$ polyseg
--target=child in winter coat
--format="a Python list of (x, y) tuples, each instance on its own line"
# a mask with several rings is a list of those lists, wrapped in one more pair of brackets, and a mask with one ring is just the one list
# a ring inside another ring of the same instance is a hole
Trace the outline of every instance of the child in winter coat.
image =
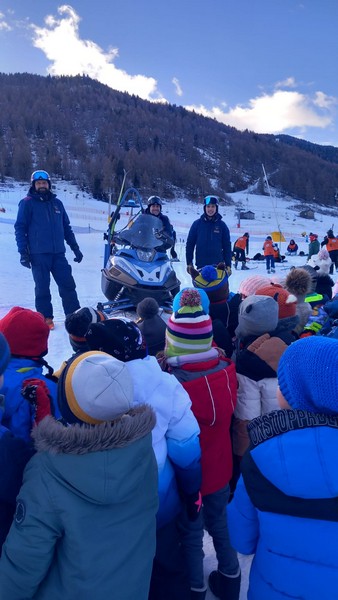
[(298, 246), (295, 241), (294, 239), (291, 239), (287, 247), (286, 253), (291, 256), (293, 256), (297, 255), (298, 250)]
[(105, 600), (114, 596), (128, 600), (147, 600), (153, 558), (155, 551), (155, 517), (157, 509), (157, 469), (151, 442), (151, 431), (155, 424), (155, 416), (151, 408), (145, 405), (133, 408), (133, 383), (125, 364), (102, 352), (88, 352), (73, 357), (63, 372), (59, 383), (58, 398), (61, 414), (68, 427), (48, 416), (34, 429), (32, 434), (37, 452), (26, 467), (23, 485), (19, 493), (14, 521), (3, 548), (0, 564), (0, 598), (52, 598), (56, 600), (70, 600), (74, 598)]
[(165, 343), (165, 335), (166, 325), (159, 313), (159, 306), (155, 299), (148, 297), (150, 298), (144, 298), (137, 306), (136, 311), (139, 318), (136, 322), (147, 344), (148, 352), (152, 356), (156, 356), (157, 352), (163, 351)]
[(86, 332), (91, 324), (105, 320), (106, 317), (102, 311), (98, 311), (91, 307), (83, 307), (66, 316), (65, 323), (65, 328), (69, 335), (69, 342), (74, 352), (85, 352), (89, 350), (85, 337)]
[(336, 460), (338, 446), (338, 342), (324, 337), (311, 337), (291, 344), (280, 359), (278, 370), (278, 400), (282, 409), (256, 419), (248, 425), (251, 445), (242, 462), (242, 476), (238, 483), (234, 498), (228, 509), (231, 540), (235, 548), (243, 554), (255, 554), (251, 567), (248, 600), (284, 600), (288, 598), (302, 598), (306, 600), (334, 600), (338, 586), (338, 558), (335, 550), (338, 533), (338, 514), (337, 510), (338, 478)]
[(180, 307), (170, 318), (167, 325), (166, 345), (161, 365), (178, 379), (189, 394), (192, 404), (192, 409), (200, 426), (201, 459), (202, 463), (202, 492), (203, 512), (195, 522), (191, 522), (183, 515), (181, 521), (183, 547), (188, 561), (191, 587), (191, 600), (204, 599), (206, 595), (203, 567), (203, 524), (212, 537), (218, 560), (218, 570), (211, 573), (209, 577), (209, 587), (216, 597), (231, 600), (238, 600), (240, 588), (240, 570), (237, 556), (229, 542), (227, 527), (226, 507), (229, 496), (229, 483), (232, 472), (232, 460), (230, 430), (231, 419), (236, 403), (237, 385), (234, 364), (212, 345), (212, 325), (210, 317), (203, 310), (199, 293), (196, 289), (187, 289), (180, 295)]
[(275, 271), (275, 261), (274, 256), (275, 254), (274, 249), (274, 245), (271, 236), (267, 236), (265, 242), (264, 240), (263, 248), (264, 256), (266, 261), (266, 265), (267, 273), (274, 273)]
[(134, 383), (134, 406), (145, 403), (151, 406), (155, 412), (156, 422), (152, 436), (154, 450), (158, 466), (158, 477), (159, 509), (157, 515), (156, 553), (154, 563), (149, 596), (150, 600), (180, 600), (188, 597), (190, 588), (184, 558), (181, 550), (177, 524), (177, 520), (182, 508), (182, 501), (188, 508), (190, 519), (198, 518), (198, 502), (201, 479), (199, 432), (198, 424), (191, 410), (191, 403), (188, 395), (180, 384), (174, 377), (162, 371), (155, 357), (147, 355), (145, 342), (139, 329), (133, 321), (123, 318), (113, 318), (100, 323), (91, 325), (86, 335), (88, 344), (92, 349), (104, 351), (124, 362), (127, 370)]
[[(28, 378), (41, 379), (47, 386), (53, 402), (53, 410), (57, 419), (60, 415), (56, 402), (56, 383), (51, 380), (52, 369), (43, 358), (48, 353), (48, 338), (50, 330), (41, 314), (32, 310), (14, 306), (0, 321), (0, 331), (5, 337), (9, 345), (11, 353), (11, 359), (7, 368), (2, 392), (4, 399), (4, 411), (2, 424), (10, 430), (13, 434), (29, 442), (34, 416), (30, 404), (21, 396), (22, 382)], [(48, 370), (48, 376), (44, 376), (42, 372), (44, 365)]]

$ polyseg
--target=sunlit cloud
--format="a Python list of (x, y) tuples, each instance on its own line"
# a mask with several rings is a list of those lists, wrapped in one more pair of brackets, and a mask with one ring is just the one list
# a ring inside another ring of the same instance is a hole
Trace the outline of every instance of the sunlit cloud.
[(284, 80), (280, 81), (275, 84), (275, 89), (284, 88), (293, 88), (297, 87), (296, 81), (294, 77), (289, 77)]
[(202, 105), (196, 106), (192, 105), (185, 108), (215, 119), (223, 123), (241, 130), (249, 129), (258, 133), (265, 133), (276, 134), (291, 129), (304, 129), (308, 127), (325, 128), (333, 123), (334, 117), (332, 109), (337, 103), (337, 99), (327, 96), (322, 92), (317, 92), (313, 97), (294, 91), (278, 90), (270, 95), (265, 94), (250, 100), (247, 106), (238, 105), (225, 111), (218, 107), (209, 109)]
[(183, 95), (183, 91), (180, 84), (178, 79), (175, 77), (173, 77), (172, 82), (174, 84), (175, 88), (176, 94), (181, 97)]
[(58, 8), (59, 18), (50, 15), (45, 18), (45, 27), (40, 27), (32, 24), (34, 46), (44, 52), (51, 64), (48, 68), (48, 74), (58, 76), (63, 75), (74, 76), (80, 74), (89, 76), (114, 89), (136, 95), (148, 100), (164, 100), (157, 88), (157, 82), (155, 78), (142, 75), (131, 75), (115, 66), (114, 61), (118, 55), (118, 49), (112, 47), (107, 52), (91, 40), (82, 40), (79, 35), (79, 27), (80, 17), (70, 5), (63, 5)]
[(0, 31), (11, 31), (12, 29), (12, 28), (5, 19), (5, 15), (4, 14), (0, 12)]

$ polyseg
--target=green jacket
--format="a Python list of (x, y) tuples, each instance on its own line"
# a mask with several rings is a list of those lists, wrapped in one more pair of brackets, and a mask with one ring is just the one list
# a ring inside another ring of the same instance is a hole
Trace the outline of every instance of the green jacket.
[(157, 495), (157, 467), (152, 448), (151, 431), (156, 420), (150, 408), (142, 405), (114, 422), (95, 426), (79, 425), (65, 427), (51, 417), (46, 417), (33, 432), (37, 453), (26, 466), (23, 484), (18, 496), (15, 518), (4, 546), (0, 564), (0, 600), (42, 600), (147, 600), (153, 559), (155, 552), (155, 517), (158, 506)]

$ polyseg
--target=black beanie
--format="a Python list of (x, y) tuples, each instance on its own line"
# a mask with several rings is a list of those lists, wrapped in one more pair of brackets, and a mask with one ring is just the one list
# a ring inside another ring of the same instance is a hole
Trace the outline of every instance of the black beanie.
[(140, 330), (132, 320), (120, 317), (122, 318), (114, 318), (90, 325), (85, 337), (87, 341), (88, 345), (91, 350), (99, 350), (107, 353), (113, 356), (123, 362), (127, 362), (131, 360), (145, 358), (147, 354), (145, 341)]

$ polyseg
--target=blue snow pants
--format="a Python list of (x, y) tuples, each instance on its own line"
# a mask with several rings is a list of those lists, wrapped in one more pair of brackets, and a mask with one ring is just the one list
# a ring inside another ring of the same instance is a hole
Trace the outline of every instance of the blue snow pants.
[(76, 291), (76, 287), (71, 268), (64, 253), (50, 254), (34, 254), (30, 255), (33, 277), (35, 284), (35, 306), (37, 311), (42, 313), (45, 318), (53, 318), (53, 308), (51, 300), (50, 285), (50, 275), (52, 275), (58, 287), (65, 315), (72, 313), (81, 307), (80, 306)]

